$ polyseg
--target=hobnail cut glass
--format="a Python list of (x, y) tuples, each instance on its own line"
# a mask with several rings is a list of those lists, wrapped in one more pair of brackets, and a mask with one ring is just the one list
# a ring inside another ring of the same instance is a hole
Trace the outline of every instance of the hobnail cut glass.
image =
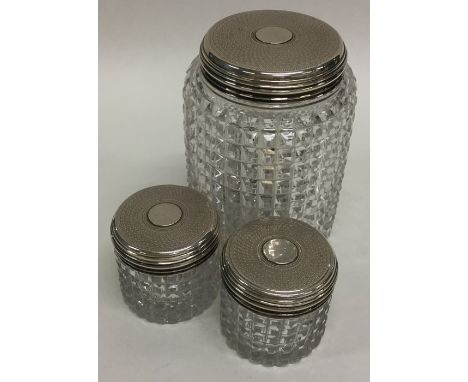
[(336, 91), (327, 98), (315, 103), (296, 103), (293, 107), (273, 108), (259, 107), (254, 102), (245, 101), (235, 102), (214, 92), (207, 84), (201, 72), (198, 56), (188, 69), (184, 85), (184, 123), (188, 182), (191, 187), (207, 195), (214, 203), (220, 213), (225, 236), (245, 223), (258, 217), (287, 216), (307, 222), (328, 237), (335, 217), (350, 141), (356, 98), (355, 78), (350, 67), (346, 67), (343, 78)]
[(201, 313), (210, 306), (217, 295), (219, 288), (219, 250), (199, 265), (183, 272), (167, 275), (156, 275), (138, 271), (129, 266), (116, 257), (121, 291), (125, 302), (134, 313), (148, 321), (163, 324), (171, 324), (187, 320)]
[(273, 318), (258, 314), (246, 308), (233, 299), (223, 285), (221, 291), (221, 329), (229, 347), (236, 351), (240, 357), (245, 358), (254, 363), (266, 366), (284, 366), (298, 361), (309, 354), (318, 346), (324, 333), (331, 298), (317, 309), (298, 317), (282, 318)]

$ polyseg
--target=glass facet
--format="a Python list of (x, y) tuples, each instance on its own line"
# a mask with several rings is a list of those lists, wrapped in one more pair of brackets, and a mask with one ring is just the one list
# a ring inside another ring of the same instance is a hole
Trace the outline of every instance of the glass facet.
[(233, 299), (222, 285), (221, 290), (221, 329), (229, 347), (236, 351), (239, 356), (252, 362), (268, 366), (284, 366), (298, 361), (309, 354), (314, 348), (318, 346), (324, 333), (330, 299), (315, 310), (297, 317), (274, 318), (261, 315), (254, 312), (241, 305)]
[(208, 85), (200, 69), (200, 64), (198, 56), (188, 70), (184, 86), (184, 123), (188, 182), (191, 187), (207, 195), (214, 203), (220, 214), (225, 236), (249, 221), (261, 217), (278, 216), (291, 217), (304, 221), (321, 231), (325, 236), (329, 236), (334, 221), (349, 147), (356, 100), (355, 78), (350, 67), (346, 67), (342, 81), (331, 95), (317, 102), (296, 102), (284, 108), (267, 107), (248, 101), (240, 101), (214, 90)]
[(187, 320), (201, 313), (210, 306), (218, 293), (219, 285), (219, 250), (197, 266), (183, 272), (166, 275), (156, 275), (138, 271), (124, 263), (116, 256), (121, 291), (125, 302), (134, 313), (148, 321), (163, 324), (169, 324)]

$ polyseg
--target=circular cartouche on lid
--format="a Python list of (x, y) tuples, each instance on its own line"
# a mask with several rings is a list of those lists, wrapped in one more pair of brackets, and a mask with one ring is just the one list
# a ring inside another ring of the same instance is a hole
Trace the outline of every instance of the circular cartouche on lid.
[(159, 203), (153, 206), (148, 212), (148, 218), (152, 224), (161, 227), (167, 227), (171, 226), (175, 224), (179, 221), (182, 216), (182, 210), (177, 204), (164, 202), (166, 203)]
[(215, 251), (218, 244), (218, 216), (210, 201), (199, 192), (184, 186), (168, 185), (161, 185), (144, 189), (133, 194), (122, 203), (115, 214), (111, 224), (111, 235), (116, 253), (120, 259), (134, 268), (149, 273), (163, 274), (178, 272), (188, 269), (207, 259)]
[(268, 44), (273, 44), (273, 45), (286, 43), (292, 39), (294, 35), (289, 29), (281, 27), (274, 27), (268, 26), (261, 28), (255, 32), (255, 37), (261, 42)]
[(222, 278), (229, 293), (241, 304), (256, 312), (269, 316), (297, 316), (313, 310), (326, 302), (333, 290), (337, 276), (338, 266), (334, 252), (325, 238), (314, 228), (303, 222), (289, 218), (272, 217), (260, 219), (248, 223), (230, 237), (222, 253)]
[(211, 27), (204, 37), (200, 49), (201, 66), (204, 76), (213, 87), (235, 97), (270, 103), (282, 103), (301, 100), (320, 99), (329, 94), (340, 83), (346, 64), (346, 48), (338, 32), (328, 24), (311, 16), (294, 12), (273, 10), (259, 10), (240, 13), (224, 18)]
[(288, 264), (296, 260), (298, 255), (298, 249), (295, 244), (288, 240), (283, 238), (273, 238), (264, 243), (262, 249), (263, 254), (267, 260), (275, 264), (281, 265)]

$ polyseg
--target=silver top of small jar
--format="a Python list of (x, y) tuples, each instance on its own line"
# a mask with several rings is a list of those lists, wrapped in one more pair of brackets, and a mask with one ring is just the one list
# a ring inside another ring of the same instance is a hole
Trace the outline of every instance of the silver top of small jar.
[(333, 250), (327, 241), (318, 231), (307, 224), (291, 218), (272, 217), (255, 220), (247, 224), (230, 237), (224, 248), (221, 259), (222, 279), (229, 293), (241, 304), (254, 311), (267, 316), (297, 316), (316, 309), (329, 299), (337, 279), (338, 265)]
[(172, 185), (162, 185), (144, 189), (133, 194), (122, 203), (115, 214), (111, 224), (111, 236), (117, 257), (135, 269), (149, 273), (162, 274), (180, 272), (195, 266), (205, 260), (215, 251), (218, 244), (218, 216), (211, 203), (204, 195), (187, 187)]
[(200, 49), (201, 66), (204, 76), (211, 85), (221, 91), (237, 97), (260, 102), (279, 103), (312, 99), (319, 99), (329, 94), (340, 83), (346, 64), (346, 48), (339, 34), (328, 24), (311, 16), (287, 11), (263, 10), (245, 12), (233, 15), (221, 20), (211, 27), (204, 37)]

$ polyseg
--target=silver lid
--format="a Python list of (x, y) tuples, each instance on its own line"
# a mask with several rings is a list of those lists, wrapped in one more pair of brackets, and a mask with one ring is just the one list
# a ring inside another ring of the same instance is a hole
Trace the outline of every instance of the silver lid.
[(241, 304), (256, 312), (269, 316), (297, 316), (316, 309), (328, 299), (332, 292), (337, 278), (338, 266), (333, 250), (327, 241), (317, 230), (305, 223), (289, 218), (272, 217), (255, 220), (247, 224), (230, 237), (224, 248), (221, 260), (222, 278), (229, 293)]
[(307, 15), (286, 11), (263, 10), (239, 13), (223, 19), (211, 27), (204, 37), (200, 49), (201, 66), (204, 76), (211, 85), (221, 91), (237, 97), (262, 102), (279, 103), (325, 97), (340, 83), (346, 64), (346, 48), (339, 34), (329, 25), (322, 21)]
[(115, 214), (111, 224), (111, 236), (117, 257), (135, 269), (149, 273), (164, 274), (178, 272), (188, 269), (207, 259), (215, 251), (218, 244), (218, 216), (211, 203), (204, 195), (187, 187), (172, 185), (162, 185), (144, 189), (132, 195), (122, 203)]

